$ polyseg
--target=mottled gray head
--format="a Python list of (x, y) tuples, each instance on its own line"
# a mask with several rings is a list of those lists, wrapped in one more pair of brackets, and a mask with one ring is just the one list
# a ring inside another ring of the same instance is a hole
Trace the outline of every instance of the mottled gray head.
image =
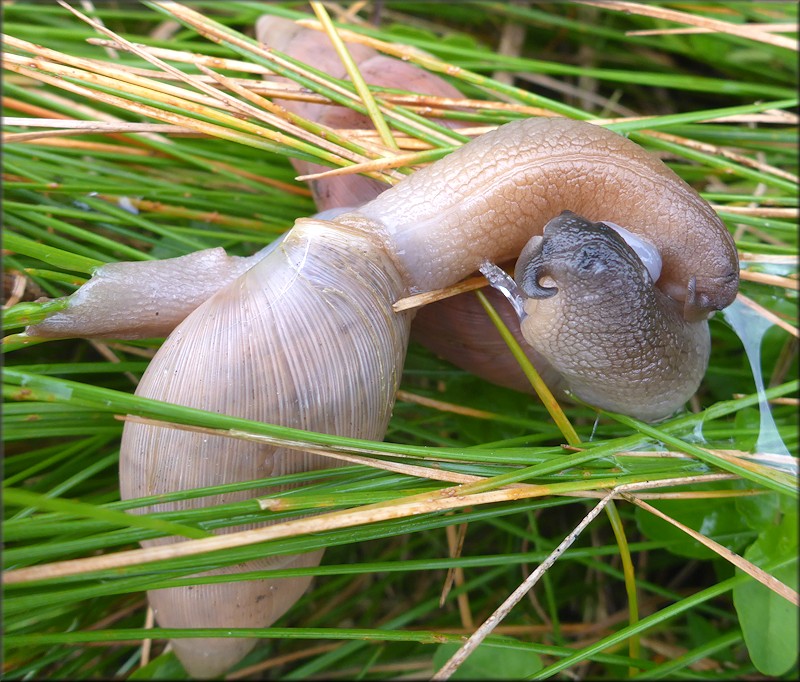
[(648, 271), (635, 251), (616, 230), (602, 222), (592, 222), (569, 211), (565, 211), (547, 223), (543, 235), (532, 238), (520, 254), (515, 271), (515, 280), (526, 297), (539, 299), (551, 297), (558, 293), (560, 287), (590, 288), (593, 292), (605, 287), (621, 286), (630, 287), (634, 281), (640, 286), (653, 286), (653, 281)]

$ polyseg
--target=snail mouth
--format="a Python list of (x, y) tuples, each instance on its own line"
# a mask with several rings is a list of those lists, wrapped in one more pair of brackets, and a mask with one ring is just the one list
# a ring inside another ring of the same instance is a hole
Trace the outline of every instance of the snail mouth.
[(558, 292), (558, 288), (549, 274), (549, 270), (541, 257), (535, 257), (528, 262), (524, 269), (524, 274), (520, 284), (521, 289), (527, 297), (535, 299), (543, 299), (555, 296)]
[[(584, 267), (586, 273), (600, 274), (605, 269), (603, 254), (618, 251), (628, 252), (623, 239), (611, 228), (601, 223), (594, 223), (570, 211), (564, 211), (545, 225), (542, 236), (533, 237), (520, 254), (515, 271), (515, 278), (524, 295), (535, 300), (553, 297), (559, 290), (555, 283), (569, 272)], [(621, 253), (617, 257), (631, 257), (626, 253)]]
[(515, 270), (515, 280), (525, 296), (535, 299), (549, 298), (558, 293), (543, 251), (545, 240), (541, 237), (534, 237), (528, 244), (520, 255)]

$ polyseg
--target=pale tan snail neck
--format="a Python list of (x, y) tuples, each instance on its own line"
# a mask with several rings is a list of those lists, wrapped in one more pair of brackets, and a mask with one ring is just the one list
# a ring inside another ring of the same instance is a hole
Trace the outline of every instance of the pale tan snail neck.
[[(368, 217), (355, 208), (335, 217), (331, 222), (344, 232), (369, 240), (382, 250), (386, 258), (393, 264), (405, 283), (407, 292), (419, 292), (418, 279), (413, 268), (409, 266), (410, 259), (406, 255), (398, 246), (395, 240), (385, 225), (381, 222)], [(303, 225), (315, 219), (299, 219), (294, 225)]]

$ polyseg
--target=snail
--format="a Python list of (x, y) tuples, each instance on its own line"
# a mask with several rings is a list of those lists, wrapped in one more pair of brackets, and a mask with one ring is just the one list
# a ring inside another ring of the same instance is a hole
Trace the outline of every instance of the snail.
[[(509, 299), (519, 316), (522, 336), (562, 378), (572, 392), (591, 404), (653, 420), (675, 411), (677, 402), (685, 402), (695, 391), (705, 371), (711, 347), (706, 321), (686, 321), (677, 303), (654, 286), (661, 265), (656, 253), (636, 239), (626, 240), (624, 228), (604, 222), (592, 223), (567, 210), (546, 224), (542, 236), (532, 237), (518, 258), (513, 280), (497, 267), (486, 263), (480, 268), (492, 284), (500, 289)], [(571, 320), (580, 315), (582, 323), (578, 333)], [(624, 295), (617, 290), (624, 282)]]
[[(561, 382), (579, 398), (651, 420), (671, 414), (695, 391), (705, 369), (708, 353), (707, 316), (733, 302), (739, 281), (734, 240), (708, 204), (657, 158), (614, 132), (583, 122), (557, 118), (515, 120), (480, 137), (354, 209), (330, 218), (300, 218), (281, 241), (250, 258), (230, 258), (217, 249), (157, 263), (105, 265), (72, 299), (70, 307), (27, 331), (30, 335), (131, 337), (141, 323), (147, 334), (170, 333), (140, 381), (137, 395), (260, 421), (350, 437), (381, 440), (385, 434), (402, 371), (413, 312), (393, 312), (392, 303), (408, 294), (449, 286), (482, 267), (510, 299), (521, 320), (522, 331)], [(123, 431), (120, 467), (121, 492), (124, 499), (329, 467), (330, 462), (316, 455), (130, 421)], [(161, 627), (267, 627), (305, 592), (309, 578), (233, 582), (151, 591), (148, 597)], [(173, 647), (190, 675), (213, 678), (236, 664), (255, 643), (250, 639), (173, 639)], [(178, 273), (184, 274), (177, 298), (162, 290), (174, 303), (163, 316), (157, 305), (136, 306), (131, 281), (156, 290)], [(270, 557), (218, 570), (214, 574), (317, 565), (322, 552)], [(152, 506), (150, 512), (234, 502), (275, 492), (267, 489)], [(658, 251), (662, 270), (657, 277), (620, 235), (619, 224)], [(486, 265), (518, 257), (514, 281)], [(216, 274), (205, 283), (198, 294), (190, 282), (207, 266)], [(113, 281), (122, 299), (104, 300), (104, 283)], [(163, 537), (146, 545), (180, 541)]]

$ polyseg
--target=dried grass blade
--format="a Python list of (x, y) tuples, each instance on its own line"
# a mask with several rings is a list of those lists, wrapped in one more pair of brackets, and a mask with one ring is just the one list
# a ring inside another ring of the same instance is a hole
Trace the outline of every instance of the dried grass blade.
[[(283, 108), (250, 91), (228, 78), (202, 65), (197, 65), (202, 71), (227, 88), (246, 99), (257, 107), (264, 109), (272, 113), (267, 113), (257, 108), (249, 110), (266, 123), (289, 130), (297, 137), (349, 160), (356, 164), (368, 163), (367, 151), (361, 147), (352, 143), (345, 146), (335, 143), (343, 140), (342, 136), (332, 129), (320, 124), (313, 124), (305, 119), (285, 111), (281, 112), (289, 115), (284, 118), (277, 113)], [(301, 126), (292, 124), (292, 120), (297, 121), (302, 120), (318, 131), (315, 133), (309, 132)], [(397, 175), (398, 180), (403, 176)], [(356, 153), (350, 150), (357, 149)]]
[[(29, 68), (4, 58), (3, 65), (10, 70), (90, 99), (94, 99), (143, 116), (171, 123), (178, 126), (189, 128), (201, 133), (272, 151), (278, 151), (273, 145), (257, 136), (229, 129), (219, 125), (198, 120), (182, 114), (175, 113), (106, 93), (92, 90), (86, 87), (72, 83), (58, 75), (48, 75), (39, 70)], [(180, 104), (190, 110), (197, 109), (187, 101)], [(91, 78), (92, 74), (87, 74), (89, 83), (96, 79)], [(56, 72), (63, 70), (56, 68)]]
[(759, 161), (719, 146), (655, 130), (642, 131), (649, 136), (685, 146), (708, 154), (719, 155), (747, 167), (752, 168), (795, 183), (800, 182), (800, 177), (771, 165)]
[(753, 207), (749, 206), (732, 206), (721, 204), (712, 204), (713, 208), (718, 211), (722, 211), (731, 214), (761, 217), (786, 218), (795, 219), (800, 217), (800, 211), (796, 208), (764, 207), (757, 206)]
[[(229, 96), (215, 87), (191, 76), (168, 64), (145, 50), (141, 50), (131, 43), (80, 12), (70, 7), (62, 0), (58, 0), (61, 5), (67, 8), (74, 14), (97, 30), (125, 46), (128, 50), (157, 67), (200, 90), (210, 97), (229, 109), (240, 112), (279, 128), (288, 126), (293, 134), (298, 131), (293, 126), (289, 125), (282, 119), (271, 114), (266, 113), (247, 103), (238, 100)], [(281, 132), (266, 131), (265, 136), (287, 146), (309, 153), (314, 154), (318, 148), (313, 145), (310, 147)], [(336, 157), (329, 154), (319, 153), (320, 157), (328, 161), (336, 163)], [(214, 73), (205, 67), (201, 67), (210, 75)], [(341, 156), (341, 150), (336, 150), (334, 154)], [(319, 146), (324, 147), (329, 146), (321, 143)]]
[[(700, 34), (718, 32), (713, 29), (702, 27), (692, 27), (688, 28), (658, 29), (650, 29), (626, 31), (626, 35), (633, 36), (672, 35), (679, 35)], [(797, 24), (789, 23), (749, 23), (745, 25), (750, 29), (770, 33), (792, 33), (797, 32)]]
[(800, 606), (800, 594), (763, 570), (722, 545), (683, 524), (633, 495), (623, 493), (623, 497), (634, 504), (681, 530), (723, 558), (761, 583), (780, 596), (796, 606)]
[(516, 488), (492, 491), (465, 496), (459, 494), (458, 489), (447, 488), (435, 493), (406, 498), (401, 502), (390, 505), (384, 504), (373, 505), (307, 518), (298, 519), (262, 528), (215, 536), (201, 540), (191, 540), (174, 544), (125, 551), (93, 557), (63, 561), (6, 571), (3, 575), (4, 585), (50, 579), (94, 571), (121, 568), (149, 562), (192, 556), (203, 553), (254, 544), (276, 539), (349, 527), (463, 507), (467, 505), (508, 501), (549, 494), (549, 486), (541, 486), (538, 490), (526, 491)]
[[(102, 134), (111, 135), (122, 134), (163, 133), (175, 135), (197, 135), (192, 129), (166, 124), (132, 123), (122, 123), (78, 120), (70, 121), (62, 121), (58, 119), (29, 119), (10, 117), (5, 117), (4, 123), (11, 126), (32, 127), (50, 127), (50, 130), (9, 133), (4, 134), (2, 138), (3, 143), (28, 142), (44, 138), (91, 134)], [(149, 153), (145, 150), (135, 150), (143, 154)]]
[(487, 281), (482, 275), (467, 279), (455, 285), (445, 288), (413, 295), (400, 299), (393, 304), (393, 312), (400, 312), (419, 307), (463, 293), (483, 288), (489, 285)]
[(103, 47), (111, 47), (122, 50), (129, 51), (128, 45), (132, 44), (142, 51), (146, 51), (155, 56), (172, 61), (196, 65), (203, 65), (210, 68), (216, 68), (260, 75), (270, 75), (274, 72), (261, 65), (243, 61), (219, 57), (212, 57), (196, 53), (155, 47), (128, 41), (124, 44), (112, 39), (88, 38), (87, 43)]
[(708, 29), (712, 31), (730, 34), (760, 42), (797, 51), (798, 47), (798, 40), (776, 36), (768, 32), (746, 25), (736, 24), (657, 6), (617, 0), (578, 0), (579, 4), (583, 4), (600, 8), (651, 17), (658, 18)]
[[(137, 132), (172, 132), (176, 130), (175, 126), (164, 124), (136, 123), (101, 121), (89, 121), (76, 119), (29, 118), (15, 117), (4, 117), (3, 121), (4, 125), (12, 126), (56, 128), (61, 130), (66, 129), (79, 129), (84, 133), (107, 132), (120, 132), (124, 133)], [(190, 132), (189, 129), (178, 129), (182, 132)]]
[(756, 272), (752, 272), (745, 269), (740, 271), (740, 279), (767, 285), (796, 290), (800, 290), (800, 281), (797, 279), (764, 273)]
[(365, 174), (388, 170), (401, 167), (406, 168), (431, 161), (444, 155), (446, 151), (439, 149), (430, 151), (416, 152), (391, 156), (333, 169), (326, 171), (297, 176), (296, 180), (308, 181), (326, 178), (360, 173)]
[(448, 680), (471, 654), (502, 621), (511, 610), (535, 585), (544, 574), (574, 542), (588, 525), (596, 518), (617, 493), (612, 490), (595, 506), (553, 551), (512, 593), (483, 623), (469, 638), (462, 646), (431, 679), (432, 681)]
[[(90, 60), (74, 57), (9, 36), (3, 36), (3, 41), (10, 46), (52, 61), (52, 63), (6, 54), (5, 57), (16, 63), (32, 65), (36, 68), (43, 67), (52, 72), (60, 75), (71, 76), (83, 81), (107, 85), (117, 90), (126, 90), (119, 84), (124, 83), (134, 86), (138, 86), (141, 90), (127, 89), (132, 94), (138, 93), (146, 96), (143, 91), (156, 92), (176, 98), (182, 103), (184, 100), (211, 107), (222, 107), (223, 103), (218, 99), (130, 73), (128, 70), (96, 60)], [(63, 67), (56, 67), (57, 63), (74, 68), (68, 71)], [(91, 80), (88, 76), (82, 78), (79, 74), (92, 74)], [(150, 99), (154, 99), (151, 93)], [(101, 76), (106, 78), (100, 80)]]
[(322, 25), (333, 45), (335, 50), (342, 61), (351, 80), (367, 111), (368, 116), (379, 134), (385, 146), (389, 149), (397, 150), (398, 146), (389, 127), (381, 113), (373, 95), (344, 43), (338, 34), (326, 10), (320, 2), (312, 0), (310, 4), (315, 14)]

